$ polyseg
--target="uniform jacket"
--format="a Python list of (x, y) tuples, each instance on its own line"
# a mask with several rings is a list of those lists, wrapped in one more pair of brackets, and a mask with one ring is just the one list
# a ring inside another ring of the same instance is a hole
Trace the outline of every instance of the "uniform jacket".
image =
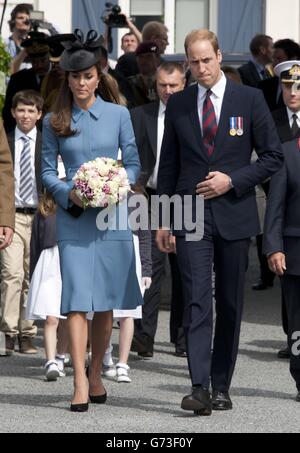
[(294, 140), (283, 144), (283, 151), (285, 160), (283, 168), (277, 174), (272, 177), (266, 212), (264, 234), (264, 252), (267, 256), (277, 252), (285, 253), (287, 257), (287, 273), (300, 275), (300, 181), (299, 177), (300, 173), (300, 154), (299, 139)]
[[(293, 140), (294, 138), (292, 135), (290, 124), (286, 107), (285, 106), (282, 108), (277, 110), (272, 113), (277, 129), (281, 143), (282, 143)], [(300, 138), (300, 128), (299, 131), (296, 138)]]

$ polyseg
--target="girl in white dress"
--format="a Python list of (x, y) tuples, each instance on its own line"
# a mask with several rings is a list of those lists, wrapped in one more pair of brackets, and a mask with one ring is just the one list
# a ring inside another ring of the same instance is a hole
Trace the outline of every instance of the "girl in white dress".
[(30, 320), (41, 320), (45, 321), (44, 328), (44, 336), (46, 360), (46, 379), (49, 381), (54, 381), (59, 377), (65, 376), (64, 367), (65, 354), (67, 347), (67, 331), (63, 316), (60, 315), (61, 299), (61, 291), (62, 287), (61, 278), (59, 256), (56, 238), (56, 217), (55, 212), (56, 208), (52, 197), (48, 194), (44, 193), (39, 205), (38, 211), (34, 219), (31, 240), (30, 266), (31, 280), (28, 297), (26, 318)]

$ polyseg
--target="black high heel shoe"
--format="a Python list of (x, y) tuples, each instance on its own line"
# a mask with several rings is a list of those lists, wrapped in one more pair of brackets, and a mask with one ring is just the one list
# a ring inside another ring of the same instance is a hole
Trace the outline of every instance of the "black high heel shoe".
[(70, 408), (71, 412), (75, 412), (80, 413), (87, 412), (88, 410), (89, 405), (88, 403), (85, 403), (81, 404), (71, 404)]
[(104, 393), (106, 394), (94, 396), (90, 395), (89, 396), (90, 402), (93, 404), (105, 404), (107, 400), (107, 392)]

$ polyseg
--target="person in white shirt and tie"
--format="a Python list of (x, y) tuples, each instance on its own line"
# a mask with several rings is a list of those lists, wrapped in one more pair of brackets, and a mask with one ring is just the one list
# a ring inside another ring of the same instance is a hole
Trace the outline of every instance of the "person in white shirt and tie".
[(1, 315), (0, 330), (5, 334), (6, 342), (6, 355), (10, 356), (14, 353), (17, 337), (19, 341), (19, 351), (26, 354), (34, 354), (38, 351), (33, 345), (32, 340), (36, 336), (37, 330), (32, 321), (25, 321), (25, 308), (29, 285), (29, 262), (32, 222), (38, 203), (39, 194), (42, 190), (40, 175), (41, 147), (41, 133), (37, 130), (36, 123), (42, 116), (43, 100), (39, 94), (31, 90), (26, 90), (16, 94), (13, 100), (12, 112), (17, 124), (14, 132), (8, 135), (8, 139), (14, 164), (16, 221), (14, 238), (10, 247), (2, 251), (0, 255), (1, 283)]
[[(184, 89), (186, 80), (182, 65), (172, 62), (163, 62), (157, 70), (156, 83), (159, 101), (144, 105), (130, 111), (142, 168), (140, 182), (145, 187), (151, 203), (151, 195), (156, 195), (157, 181), (160, 158), (160, 154), (164, 132), (164, 123), (166, 106), (171, 95)], [(151, 288), (145, 294), (142, 320), (135, 320), (135, 332), (132, 349), (142, 357), (150, 359), (153, 355), (154, 339), (156, 334), (161, 292), (161, 285), (166, 256), (158, 250), (155, 240), (155, 232), (152, 231), (152, 255), (153, 271)], [(175, 344), (175, 355), (182, 357), (186, 356), (186, 350), (184, 334), (182, 326), (183, 308), (181, 283), (175, 254), (170, 252), (169, 257), (172, 279), (172, 287), (170, 332), (171, 342)]]

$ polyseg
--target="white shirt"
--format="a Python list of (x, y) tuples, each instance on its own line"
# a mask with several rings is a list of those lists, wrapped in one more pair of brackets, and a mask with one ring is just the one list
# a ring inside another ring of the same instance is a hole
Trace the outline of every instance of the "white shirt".
[[(36, 145), (37, 131), (36, 127), (26, 135), (16, 126), (15, 133), (15, 162), (14, 167), (15, 189), (15, 206), (21, 208), (28, 207), (32, 208), (36, 208), (38, 204), (38, 197), (36, 185), (35, 166), (35, 151)], [(31, 151), (31, 162), (32, 174), (33, 188), (31, 196), (29, 199), (27, 204), (24, 204), (19, 195), (20, 187), (20, 163), (21, 153), (24, 147), (24, 141), (21, 137), (27, 137), (30, 139)]]
[(160, 101), (158, 117), (157, 128), (157, 151), (156, 162), (153, 173), (149, 179), (147, 186), (148, 187), (154, 190), (157, 190), (157, 183), (159, 167), (161, 151), (162, 144), (164, 132), (166, 106)]
[(295, 113), (297, 116), (297, 122), (299, 129), (300, 127), (300, 112), (299, 110), (296, 114), (296, 112), (292, 112), (287, 106), (287, 112), (289, 120), (290, 127), (292, 128), (293, 122), (294, 121), (293, 116)]
[[(222, 71), (222, 76), (220, 80), (211, 88), (212, 94), (210, 98), (213, 104), (215, 112), (217, 124), (219, 124), (224, 96), (227, 82), (227, 79)], [(198, 111), (202, 132), (203, 130), (202, 124), (203, 120), (203, 106), (206, 96), (207, 90), (208, 89), (198, 84)]]

